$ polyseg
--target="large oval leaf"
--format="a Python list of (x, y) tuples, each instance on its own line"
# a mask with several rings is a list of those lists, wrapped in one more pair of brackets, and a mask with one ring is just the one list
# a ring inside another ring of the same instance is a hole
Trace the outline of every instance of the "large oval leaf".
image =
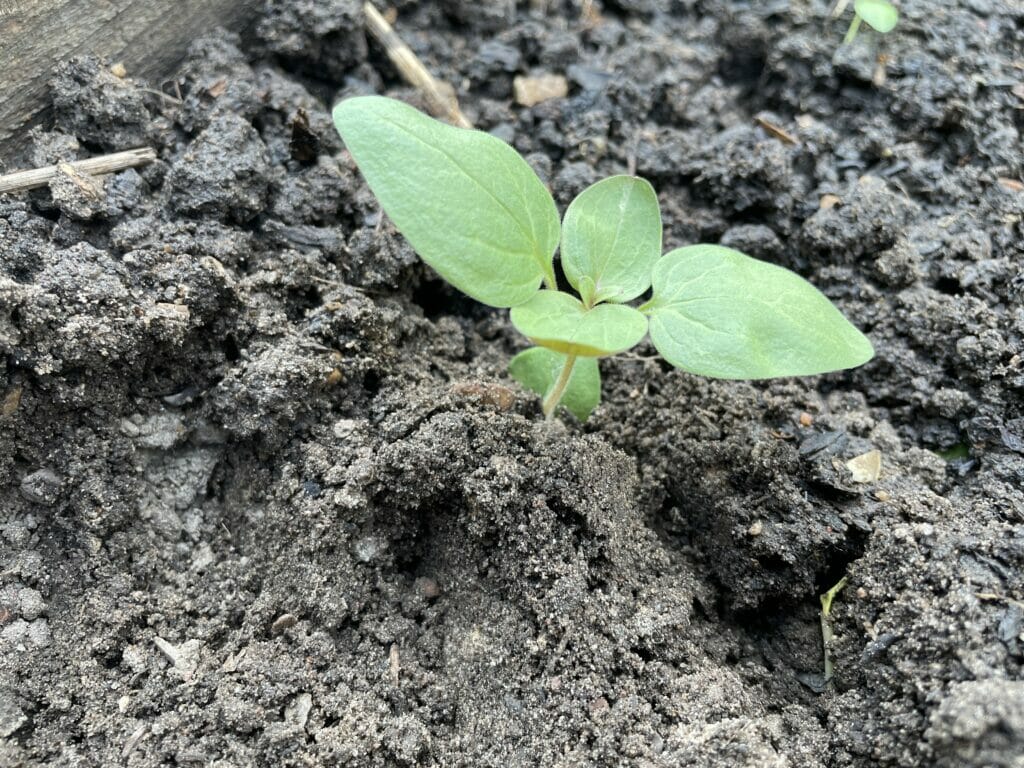
[(522, 157), (503, 141), (486, 133), (452, 127), (435, 120), (400, 102), (375, 95), (347, 99), (334, 107), (334, 123), (370, 187), (399, 231), (406, 237), (421, 257), (447, 281), (474, 299), (496, 307), (510, 307), (530, 299), (546, 276), (553, 283), (552, 259), (560, 234), (557, 208), (546, 188)]
[(653, 296), (641, 309), (650, 316), (650, 338), (661, 355), (672, 365), (699, 375), (730, 379), (752, 379), (816, 374), (858, 366), (868, 361), (874, 354), (870, 342), (810, 283), (789, 270), (750, 257), (731, 249), (715, 245), (694, 245), (669, 252), (656, 263), (652, 274)]
[(899, 15), (898, 11), (888, 0), (854, 0), (855, 12), (876, 31), (883, 33), (889, 33), (898, 23)]
[[(518, 382), (543, 398), (549, 393), (563, 368), (566, 360), (566, 355), (541, 347), (533, 347), (517, 354), (509, 363), (509, 373)], [(597, 359), (592, 357), (579, 357), (576, 361), (568, 384), (559, 402), (581, 421), (585, 421), (600, 401), (601, 389), (600, 373)]]
[(662, 228), (658, 199), (652, 186), (646, 180), (630, 176), (613, 176), (598, 182), (585, 189), (569, 206), (564, 217), (561, 246), (561, 262), (567, 279), (589, 305), (602, 301), (625, 302), (637, 297), (649, 288), (652, 267), (661, 254)]
[(647, 331), (647, 318), (637, 310), (628, 306), (604, 303), (588, 310), (581, 301), (566, 293), (544, 290), (537, 293), (526, 303), (513, 308), (510, 314), (513, 325), (536, 344), (566, 354), (596, 357), (614, 354), (631, 348), (641, 340)]

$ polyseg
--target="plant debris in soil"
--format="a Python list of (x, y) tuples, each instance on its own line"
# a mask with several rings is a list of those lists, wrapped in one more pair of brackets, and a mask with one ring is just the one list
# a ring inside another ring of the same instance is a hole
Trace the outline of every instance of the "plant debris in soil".
[[(659, 188), (667, 246), (716, 241), (799, 271), (869, 334), (879, 355), (863, 369), (816, 378), (752, 383), (703, 380), (660, 365), (647, 349), (602, 363), (604, 402), (587, 424), (544, 425), (535, 400), (508, 380), (504, 367), (522, 343), (500, 314), (459, 296), (428, 270), (382, 216), (331, 125), (329, 107), (343, 96), (378, 92), (425, 106), (365, 35), (356, 1), (268, 0), (250, 45), (220, 31), (196, 42), (167, 96), (91, 55), (68, 59), (53, 76), (54, 126), (33, 132), (28, 165), (43, 166), (147, 144), (160, 160), (86, 184), (58, 175), (48, 189), (0, 198), (0, 702), (0, 765), (705, 766), (1019, 766), (1024, 752), (1024, 364), (1021, 5), (1004, 0), (900, 3), (901, 25), (884, 39), (868, 30), (847, 47), (825, 4), (609, 0), (604, 3), (397, 3), (397, 28), (435, 76), (455, 85), (466, 117), (524, 153), (563, 206), (593, 180), (632, 169)], [(848, 576), (830, 608), (832, 680), (824, 680), (819, 595)], [(524, 81), (563, 77), (567, 85), (540, 101), (515, 96)], [(850, 461), (878, 450), (880, 473), (853, 474)]]

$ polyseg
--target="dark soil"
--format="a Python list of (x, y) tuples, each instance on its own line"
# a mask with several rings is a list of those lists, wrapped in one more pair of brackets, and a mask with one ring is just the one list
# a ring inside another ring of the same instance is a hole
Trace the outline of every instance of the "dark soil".
[[(329, 106), (343, 95), (379, 91), (423, 105), (364, 33), (356, 0), (271, 0), (251, 45), (217, 32), (197, 43), (175, 82), (138, 84), (90, 56), (67, 61), (53, 78), (54, 127), (35, 133), (29, 165), (150, 143), (162, 159), (89, 188), (64, 175), (47, 190), (0, 200), (0, 766), (439, 766), (1004, 766), (1024, 766), (1024, 276), (1024, 43), (1024, 6), (1013, 0), (904, 0), (898, 29), (836, 50), (848, 20), (828, 20), (826, 3), (607, 0), (588, 21), (577, 2), (399, 2), (398, 29), (431, 70), (457, 87), (462, 108), (477, 126), (510, 140), (549, 182), (561, 206), (593, 180), (634, 167), (660, 190), (668, 246), (718, 241), (797, 270), (823, 289), (875, 342), (877, 359), (852, 373), (754, 384), (701, 380), (657, 363), (648, 345), (602, 364), (606, 399), (589, 423), (544, 425), (537, 402), (506, 378), (505, 363), (523, 345), (504, 316), (459, 296), (429, 271), (383, 218), (330, 125)], [(526, 109), (512, 103), (512, 77), (528, 73), (566, 74), (570, 96)], [(824, 683), (818, 596), (847, 573), (850, 581), (833, 606), (835, 678)], [(874, 448), (884, 456), (878, 483), (855, 483), (845, 462)], [(757, 118), (797, 138), (789, 144)]]

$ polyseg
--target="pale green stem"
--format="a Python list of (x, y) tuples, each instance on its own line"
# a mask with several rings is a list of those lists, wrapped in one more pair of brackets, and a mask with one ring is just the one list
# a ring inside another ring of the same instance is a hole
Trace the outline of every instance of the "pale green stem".
[(545, 267), (545, 272), (543, 281), (545, 287), (549, 290), (558, 290), (557, 281), (554, 270), (553, 264), (548, 263)]
[(833, 677), (834, 669), (831, 657), (830, 647), (833, 637), (830, 616), (832, 603), (837, 594), (846, 586), (848, 580), (845, 575), (839, 582), (824, 594), (820, 598), (822, 608), (820, 617), (823, 647), (824, 671), (824, 680), (827, 684)]
[(862, 19), (859, 15), (855, 14), (850, 26), (844, 38), (843, 43), (848, 44), (852, 43), (856, 37), (860, 27)]
[(565, 363), (554, 385), (542, 402), (542, 410), (545, 416), (546, 420), (552, 420), (556, 409), (564, 394), (566, 388), (570, 380), (577, 357), (574, 353), (567, 355)]

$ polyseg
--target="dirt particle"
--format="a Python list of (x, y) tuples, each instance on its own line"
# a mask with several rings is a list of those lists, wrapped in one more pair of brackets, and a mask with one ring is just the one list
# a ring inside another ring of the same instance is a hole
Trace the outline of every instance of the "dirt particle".
[(763, 532), (764, 526), (762, 520), (757, 520), (749, 527), (747, 532), (749, 536), (754, 537), (760, 536)]
[(415, 582), (415, 587), (418, 592), (424, 599), (433, 600), (439, 597), (442, 591), (437, 581), (429, 577), (418, 577)]
[(58, 499), (62, 485), (62, 480), (56, 473), (48, 469), (40, 469), (25, 476), (21, 481), (20, 490), (21, 494), (26, 500), (46, 506), (53, 506)]
[(533, 77), (516, 77), (513, 82), (514, 96), (516, 103), (526, 107), (531, 107), (543, 102), (558, 98), (564, 98), (568, 93), (568, 82), (564, 76), (552, 74), (545, 74)]
[(610, 707), (609, 703), (606, 698), (602, 696), (591, 701), (587, 707), (592, 715), (596, 716), (608, 711)]
[(153, 642), (164, 656), (171, 662), (174, 672), (184, 680), (188, 681), (192, 678), (198, 666), (201, 648), (201, 641), (194, 639), (188, 640), (176, 646), (159, 636), (153, 636)]
[(512, 409), (515, 403), (515, 392), (510, 388), (500, 384), (479, 382), (456, 382), (452, 387), (452, 393), (464, 398), (476, 400), (483, 404), (495, 407), (501, 411), (508, 411)]
[(226, 78), (221, 78), (213, 83), (206, 89), (209, 96), (215, 99), (223, 95), (227, 91), (228, 82)]
[(297, 617), (291, 613), (286, 613), (281, 615), (272, 623), (270, 628), (273, 635), (279, 634), (287, 629), (295, 626), (298, 621)]
[(60, 163), (57, 167), (57, 172), (49, 183), (49, 188), (54, 202), (63, 213), (75, 220), (86, 221), (100, 214), (104, 207), (105, 196), (103, 179), (83, 173), (68, 163)]
[(882, 461), (881, 451), (873, 450), (857, 456), (845, 463), (852, 476), (851, 480), (856, 483), (871, 483), (877, 481), (881, 473)]
[(17, 410), (20, 404), (23, 390), (23, 386), (17, 385), (8, 390), (4, 397), (0, 410), (0, 414), (6, 417), (14, 414)]

